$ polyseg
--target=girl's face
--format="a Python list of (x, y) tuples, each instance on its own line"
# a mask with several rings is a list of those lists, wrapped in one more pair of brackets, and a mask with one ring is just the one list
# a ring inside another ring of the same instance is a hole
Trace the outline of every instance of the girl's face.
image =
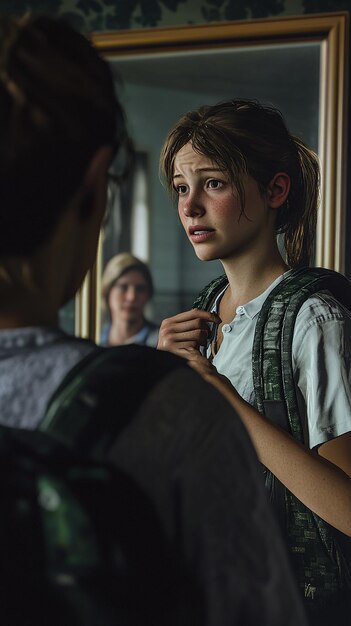
[(116, 280), (110, 291), (108, 299), (109, 306), (112, 318), (124, 319), (126, 321), (138, 321), (142, 319), (144, 314), (144, 308), (150, 296), (148, 285), (142, 273), (137, 270), (128, 270), (121, 277)]
[(175, 158), (173, 183), (178, 196), (178, 207), (179, 217), (198, 258), (202, 260), (231, 259), (257, 250), (257, 246), (270, 245), (275, 234), (274, 224), (275, 212), (269, 208), (255, 180), (249, 176), (244, 179), (245, 205), (241, 207), (238, 193), (231, 183), (227, 172), (222, 170), (209, 158), (195, 151), (190, 142), (181, 148)]

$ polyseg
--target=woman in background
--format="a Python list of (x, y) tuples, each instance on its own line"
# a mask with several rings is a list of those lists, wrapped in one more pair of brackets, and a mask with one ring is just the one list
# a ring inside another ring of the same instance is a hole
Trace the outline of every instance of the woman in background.
[(102, 296), (104, 308), (110, 314), (110, 321), (104, 325), (102, 329), (101, 344), (105, 346), (114, 346), (133, 343), (156, 347), (158, 339), (158, 326), (144, 317), (144, 309), (154, 292), (152, 277), (148, 266), (141, 260), (129, 253), (125, 252), (112, 257), (105, 267), (102, 279)]

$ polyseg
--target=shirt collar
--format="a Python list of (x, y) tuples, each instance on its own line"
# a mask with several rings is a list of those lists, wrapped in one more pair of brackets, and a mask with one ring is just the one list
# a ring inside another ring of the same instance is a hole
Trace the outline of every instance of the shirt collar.
[(288, 271), (277, 277), (269, 286), (265, 291), (255, 298), (249, 302), (242, 306), (243, 313), (251, 319), (258, 315), (265, 301), (269, 294), (292, 270), (288, 270)]
[[(239, 305), (236, 310), (236, 314), (244, 315), (250, 319), (253, 319), (260, 311), (262, 307), (264, 302), (270, 293), (274, 288), (277, 285), (287, 276), (288, 276), (291, 270), (288, 271), (277, 277), (269, 286), (265, 291), (255, 298), (247, 303), (243, 305)], [(218, 294), (212, 310), (218, 312), (218, 305), (219, 301), (228, 285)], [(241, 309), (239, 313), (238, 309)]]

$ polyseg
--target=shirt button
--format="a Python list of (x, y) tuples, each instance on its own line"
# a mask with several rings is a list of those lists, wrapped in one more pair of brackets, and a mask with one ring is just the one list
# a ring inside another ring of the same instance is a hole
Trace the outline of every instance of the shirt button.
[(243, 315), (245, 312), (244, 306), (239, 306), (238, 308), (237, 306), (236, 313), (239, 315)]
[(224, 333), (228, 333), (231, 332), (232, 328), (229, 324), (224, 324), (222, 328), (222, 332)]

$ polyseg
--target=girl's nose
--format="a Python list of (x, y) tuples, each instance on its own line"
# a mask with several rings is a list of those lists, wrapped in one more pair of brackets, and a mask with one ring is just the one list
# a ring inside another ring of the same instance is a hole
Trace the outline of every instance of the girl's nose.
[(193, 194), (188, 196), (183, 205), (183, 212), (186, 217), (193, 217), (203, 215), (204, 211), (204, 208), (197, 195)]

